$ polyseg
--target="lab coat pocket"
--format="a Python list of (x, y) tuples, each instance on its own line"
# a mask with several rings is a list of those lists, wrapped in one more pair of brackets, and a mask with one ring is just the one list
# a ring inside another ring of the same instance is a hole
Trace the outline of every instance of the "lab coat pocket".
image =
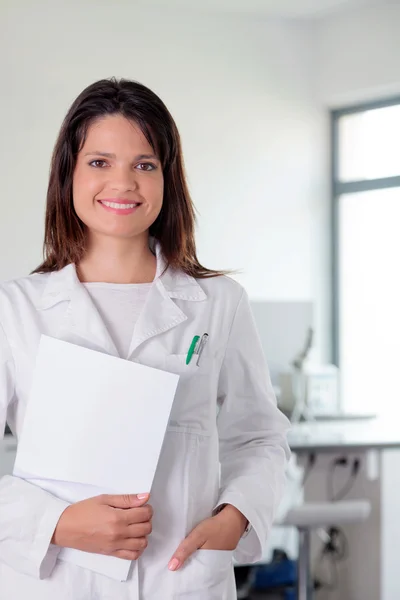
[(200, 549), (192, 556), (182, 570), (182, 585), (176, 598), (191, 600), (222, 600), (226, 596), (230, 572), (233, 567), (233, 551), (209, 550), (202, 550)]
[(165, 356), (164, 370), (180, 375), (177, 390), (170, 417), (169, 429), (173, 428), (182, 432), (197, 434), (209, 435), (211, 419), (211, 396), (207, 391), (207, 384), (210, 380), (210, 373), (209, 358), (206, 354), (202, 355), (199, 365), (197, 365), (197, 357), (195, 354), (188, 365), (186, 363), (186, 354), (175, 354)]
[(199, 372), (200, 367), (201, 363), (197, 366), (197, 355), (193, 355), (193, 356), (189, 364), (186, 363), (187, 354), (174, 354), (165, 356), (165, 370), (179, 375), (181, 379), (184, 379), (192, 376)]

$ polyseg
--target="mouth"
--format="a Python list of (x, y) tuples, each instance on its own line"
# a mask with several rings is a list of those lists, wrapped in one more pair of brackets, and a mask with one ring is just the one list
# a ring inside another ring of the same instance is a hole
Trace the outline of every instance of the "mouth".
[(125, 200), (109, 200), (101, 199), (103, 200), (98, 200), (99, 204), (106, 210), (115, 214), (119, 214), (124, 215), (130, 214), (137, 210), (138, 207), (140, 207), (141, 203), (136, 203)]

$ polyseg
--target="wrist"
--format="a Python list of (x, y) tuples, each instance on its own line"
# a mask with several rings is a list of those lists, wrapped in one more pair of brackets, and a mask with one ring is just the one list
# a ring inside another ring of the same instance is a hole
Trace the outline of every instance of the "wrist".
[(231, 527), (235, 527), (239, 531), (241, 536), (245, 533), (248, 527), (249, 523), (247, 519), (237, 508), (230, 504), (224, 504), (216, 509), (216, 516), (220, 517), (221, 520), (225, 520), (229, 523)]
[(51, 541), (52, 544), (62, 547), (68, 547), (67, 539), (68, 523), (67, 525), (68, 517), (68, 511), (72, 508), (69, 505), (62, 513), (54, 531)]

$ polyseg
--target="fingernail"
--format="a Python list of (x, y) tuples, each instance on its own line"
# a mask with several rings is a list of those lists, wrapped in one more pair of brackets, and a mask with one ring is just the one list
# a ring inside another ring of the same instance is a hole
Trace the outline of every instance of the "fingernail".
[(168, 566), (169, 570), (174, 571), (178, 568), (180, 564), (178, 559), (176, 558), (175, 558), (171, 560)]
[(147, 498), (149, 494), (147, 493), (143, 493), (145, 494), (137, 494), (137, 498), (140, 500)]

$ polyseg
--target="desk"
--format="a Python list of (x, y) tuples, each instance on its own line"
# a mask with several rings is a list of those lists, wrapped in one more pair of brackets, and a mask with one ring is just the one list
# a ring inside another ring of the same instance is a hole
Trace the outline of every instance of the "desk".
[[(323, 501), (328, 500), (327, 482), (333, 458), (347, 456), (351, 460), (358, 457), (361, 467), (359, 473), (346, 499), (368, 499), (372, 508), (370, 519), (364, 523), (347, 526), (344, 531), (348, 540), (349, 558), (339, 565), (339, 589), (326, 595), (321, 591), (318, 597), (323, 600), (393, 600), (400, 597), (400, 579), (397, 574), (398, 570), (397, 548), (400, 536), (400, 427), (397, 420), (367, 419), (336, 420), (303, 422), (293, 426), (288, 438), (293, 454), (297, 456), (300, 464), (307, 465), (307, 456), (315, 454), (316, 462), (308, 476), (304, 491), (304, 502)], [(350, 470), (337, 468), (335, 472), (335, 490), (340, 489), (348, 477)], [(320, 544), (314, 535), (314, 555)]]
[(367, 419), (334, 420), (303, 422), (293, 425), (288, 437), (290, 447), (294, 453), (301, 454), (314, 452), (319, 453), (336, 453), (356, 451), (381, 450), (392, 448), (400, 448), (400, 427), (397, 421), (382, 420), (377, 418), (369, 418)]

